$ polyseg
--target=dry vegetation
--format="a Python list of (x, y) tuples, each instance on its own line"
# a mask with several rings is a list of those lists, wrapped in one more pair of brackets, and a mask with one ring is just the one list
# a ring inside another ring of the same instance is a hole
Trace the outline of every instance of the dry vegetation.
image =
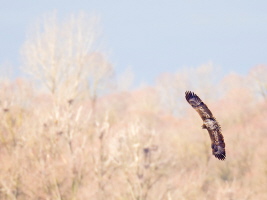
[[(267, 116), (267, 66), (253, 67), (247, 76), (229, 75), (216, 82), (216, 68), (209, 64), (171, 74), (165, 74), (158, 78), (157, 84), (153, 87), (145, 87), (132, 91), (114, 89), (113, 67), (101, 53), (94, 46), (97, 34), (94, 20), (83, 15), (73, 17), (65, 23), (44, 23), (44, 27), (25, 43), (23, 49), (25, 60), (25, 68), (39, 80), (39, 86), (33, 87), (32, 80), (18, 79), (14, 81), (2, 79), (0, 83), (0, 156), (1, 160), (0, 171), (0, 199), (65, 200), (104, 199), (125, 200), (187, 200), (191, 199), (208, 200), (228, 199), (232, 200), (267, 199), (267, 125), (265, 121)], [(210, 142), (207, 132), (201, 129), (201, 119), (183, 98), (186, 90), (193, 90), (206, 102), (220, 123), (225, 137), (227, 156), (226, 161), (220, 161), (211, 155)]]

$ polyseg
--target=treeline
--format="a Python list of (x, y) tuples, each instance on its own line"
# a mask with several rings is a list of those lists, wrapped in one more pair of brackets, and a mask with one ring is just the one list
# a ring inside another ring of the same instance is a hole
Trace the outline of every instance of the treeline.
[[(254, 67), (244, 76), (233, 74), (228, 75), (218, 81), (219, 70), (210, 63), (198, 67), (181, 70), (173, 74), (164, 74), (158, 78), (155, 85), (129, 90), (121, 85), (127, 84), (122, 81), (117, 81), (114, 67), (102, 51), (99, 43), (98, 20), (81, 13), (59, 23), (54, 16), (45, 19), (39, 28), (29, 37), (22, 49), (24, 60), (23, 68), (36, 79), (18, 79), (14, 81), (4, 79), (0, 80), (0, 155), (1, 159), (0, 172), (0, 199), (67, 199), (109, 199), (124, 200), (207, 199), (267, 199), (267, 193), (267, 141), (266, 128), (267, 104), (266, 100), (267, 90), (267, 66), (262, 65)], [(221, 125), (225, 139), (227, 157), (225, 161), (220, 161), (212, 156), (208, 133), (201, 129), (202, 121), (186, 102), (183, 95), (186, 90), (191, 90), (197, 93), (209, 107)]]

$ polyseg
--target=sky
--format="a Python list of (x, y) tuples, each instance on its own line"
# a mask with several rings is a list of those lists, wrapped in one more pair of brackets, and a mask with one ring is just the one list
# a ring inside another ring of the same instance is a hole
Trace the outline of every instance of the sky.
[(196, 67), (211, 62), (220, 68), (220, 73), (224, 75), (231, 73), (245, 74), (254, 66), (260, 64), (267, 64), (267, 0), (250, 1), (238, 0), (226, 0), (222, 1), (214, 0), (107, 0), (77, 0), (73, 1), (67, 0), (25, 0), (21, 1), (9, 0), (0, 0), (0, 65), (4, 66), (7, 63), (13, 67), (16, 75), (20, 75), (21, 58), (20, 51), (30, 27), (45, 14), (55, 11), (61, 18), (81, 11), (91, 14), (97, 14), (100, 18), (103, 31), (103, 37), (110, 61), (114, 66), (118, 75), (129, 68), (134, 74), (134, 85), (148, 84), (154, 84), (155, 80), (163, 73), (174, 73), (185, 67)]

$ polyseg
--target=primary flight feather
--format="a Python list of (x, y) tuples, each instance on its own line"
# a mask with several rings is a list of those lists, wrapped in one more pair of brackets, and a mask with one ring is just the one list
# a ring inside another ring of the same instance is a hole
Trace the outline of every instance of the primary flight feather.
[(190, 91), (186, 91), (185, 93), (185, 97), (188, 102), (199, 114), (203, 121), (202, 129), (207, 129), (209, 133), (211, 141), (211, 146), (213, 155), (220, 160), (224, 160), (226, 158), (225, 145), (223, 136), (221, 132), (221, 128), (220, 126), (211, 112), (208, 108), (197, 95)]

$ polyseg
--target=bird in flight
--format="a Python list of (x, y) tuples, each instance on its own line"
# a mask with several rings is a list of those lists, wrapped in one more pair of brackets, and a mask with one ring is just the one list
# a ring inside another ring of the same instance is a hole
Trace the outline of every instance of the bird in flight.
[(185, 97), (187, 101), (198, 113), (202, 119), (203, 123), (202, 127), (203, 129), (207, 129), (211, 140), (211, 146), (213, 155), (220, 160), (224, 160), (226, 157), (225, 147), (224, 138), (222, 134), (220, 125), (218, 123), (213, 115), (209, 109), (196, 94), (190, 91), (186, 91), (185, 93)]

